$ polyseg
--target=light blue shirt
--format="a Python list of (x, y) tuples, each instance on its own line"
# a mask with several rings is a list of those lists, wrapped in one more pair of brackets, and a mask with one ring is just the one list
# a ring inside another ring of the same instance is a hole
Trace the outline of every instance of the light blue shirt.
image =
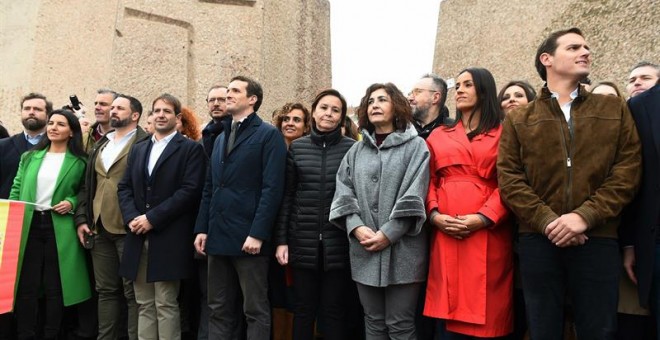
[(33, 146), (37, 144), (41, 139), (44, 135), (44, 133), (43, 132), (33, 137), (28, 134), (28, 133), (24, 131), (24, 134), (27, 141), (29, 143)]

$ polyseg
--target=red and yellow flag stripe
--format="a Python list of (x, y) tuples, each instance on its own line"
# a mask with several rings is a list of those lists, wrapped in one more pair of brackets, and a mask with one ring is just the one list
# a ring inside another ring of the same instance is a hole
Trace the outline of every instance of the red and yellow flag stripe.
[(15, 286), (17, 274), (17, 269), (22, 229), (25, 210), (25, 203), (14, 201), (0, 200), (0, 314), (12, 311), (13, 307)]

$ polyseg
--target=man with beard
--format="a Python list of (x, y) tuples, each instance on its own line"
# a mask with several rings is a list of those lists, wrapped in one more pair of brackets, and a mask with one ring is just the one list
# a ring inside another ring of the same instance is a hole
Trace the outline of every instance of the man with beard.
[[(412, 109), (413, 115), (413, 123), (420, 137), (426, 139), (431, 133), (437, 127), (452, 120), (449, 115), (449, 111), (445, 105), (447, 94), (447, 83), (437, 75), (428, 73), (421, 77), (414, 86), (409, 94), (408, 99)], [(422, 315), (426, 289), (421, 289), (420, 297), (416, 317), (416, 326), (419, 339), (433, 339), (435, 331), (435, 319), (429, 318)], [(427, 226), (423, 229), (430, 231), (431, 226)]]
[(415, 85), (408, 97), (413, 113), (413, 123), (418, 133), (418, 135), (425, 139), (429, 136), (432, 131), (441, 124), (453, 120), (454, 116), (450, 115), (445, 103), (447, 95), (447, 83), (441, 78), (434, 74), (425, 74)]
[(128, 311), (128, 339), (137, 339), (137, 309), (132, 282), (121, 279), (118, 273), (120, 261), (123, 251), (126, 232), (121, 216), (117, 194), (117, 184), (125, 173), (129, 151), (135, 143), (149, 136), (138, 124), (142, 111), (142, 105), (136, 98), (119, 93), (110, 106), (110, 127), (115, 130), (108, 133), (92, 148), (85, 174), (85, 185), (79, 194), (79, 204), (75, 218), (79, 240), (84, 246), (86, 238), (93, 237), (94, 243), (91, 252), (96, 288), (98, 295), (98, 339), (116, 339), (127, 331), (120, 329), (120, 311), (122, 307), (122, 300), (125, 296)]
[(226, 107), (227, 87), (223, 85), (217, 84), (210, 88), (206, 99), (209, 111), (209, 114), (212, 119), (212, 121), (208, 123), (202, 132), (202, 140), (205, 151), (208, 157), (210, 157), (216, 137), (223, 131), (223, 126), (221, 123), (222, 119), (230, 115), (226, 112)]
[(87, 153), (91, 152), (95, 143), (101, 139), (105, 134), (111, 130), (110, 121), (110, 108), (113, 101), (116, 97), (117, 93), (109, 89), (98, 89), (94, 104), (94, 109), (96, 122), (91, 127), (88, 133), (83, 136), (83, 144)]
[(21, 154), (26, 151), (39, 142), (44, 134), (48, 116), (52, 110), (52, 103), (48, 101), (44, 95), (37, 93), (31, 93), (22, 98), (21, 103), (21, 122), (24, 127), (24, 131), (15, 135), (10, 138), (0, 140), (0, 198), (8, 198), (19, 163)]
[[(44, 134), (48, 116), (52, 110), (52, 103), (48, 101), (44, 95), (37, 93), (30, 93), (22, 98), (21, 103), (21, 122), (24, 127), (24, 131), (11, 137), (0, 140), (0, 198), (7, 199), (17, 172), (20, 160), (21, 154), (31, 148), (40, 141)], [(0, 315), (0, 339), (11, 339), (15, 337), (12, 334), (12, 318), (10, 313)]]

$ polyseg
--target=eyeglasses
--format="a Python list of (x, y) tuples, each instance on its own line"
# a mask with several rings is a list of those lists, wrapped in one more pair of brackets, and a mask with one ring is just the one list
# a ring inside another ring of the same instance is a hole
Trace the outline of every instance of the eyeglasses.
[(207, 102), (210, 103), (224, 103), (226, 102), (226, 98), (222, 98), (220, 97), (218, 98), (211, 98), (207, 99)]
[(420, 88), (413, 88), (409, 94), (416, 96), (420, 94), (424, 91), (428, 91), (434, 93), (440, 91), (430, 89)]

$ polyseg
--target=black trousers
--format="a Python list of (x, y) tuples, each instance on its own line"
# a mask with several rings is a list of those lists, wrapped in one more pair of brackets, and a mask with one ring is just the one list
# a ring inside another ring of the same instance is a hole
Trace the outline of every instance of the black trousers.
[(57, 249), (52, 219), (49, 212), (41, 212), (35, 211), (33, 216), (26, 246), (24, 251), (15, 304), (15, 315), (17, 322), (17, 333), (18, 339), (29, 339), (37, 336), (38, 300), (42, 285), (46, 301), (43, 339), (55, 338), (59, 331), (62, 318), (63, 302)]
[(345, 312), (347, 307), (346, 298), (349, 286), (352, 282), (349, 269), (325, 271), (321, 267), (317, 270), (292, 268), (294, 300), (293, 340), (314, 340), (314, 323), (318, 316), (323, 324), (323, 334), (325, 340), (339, 340), (346, 339), (345, 329), (346, 325)]
[(553, 340), (562, 338), (564, 319), (564, 298), (567, 292), (572, 302), (578, 338), (599, 340), (614, 339), (617, 325), (618, 288), (621, 262), (617, 239), (591, 237), (584, 245), (561, 248), (555, 246), (542, 234), (524, 234), (519, 237), (520, 270), (531, 338), (537, 340)]

